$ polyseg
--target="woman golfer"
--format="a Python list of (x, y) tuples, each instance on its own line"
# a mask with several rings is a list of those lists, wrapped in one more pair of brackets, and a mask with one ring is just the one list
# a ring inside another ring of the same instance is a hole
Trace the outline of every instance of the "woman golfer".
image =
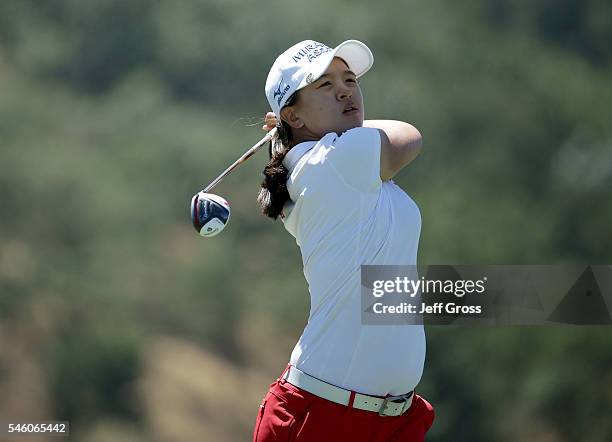
[(276, 59), (267, 77), (265, 92), (273, 112), (266, 114), (264, 130), (278, 129), (278, 138), (271, 147), (258, 200), (265, 215), (275, 219), (280, 216), (285, 227), (295, 239), (300, 249), (311, 300), (309, 320), (292, 354), (288, 365), (263, 399), (255, 424), (253, 440), (257, 442), (282, 441), (398, 441), (415, 442), (423, 440), (434, 419), (433, 407), (414, 391), (422, 375), (425, 356), (425, 338), (423, 325), (368, 326), (361, 323), (360, 265), (415, 265), (421, 224), (419, 209), (411, 198), (392, 181), (393, 177), (416, 157), (421, 147), (421, 135), (411, 124), (388, 120), (364, 120), (364, 103), (357, 79), (368, 71), (373, 63), (372, 53), (366, 45), (356, 40), (345, 41), (334, 49), (310, 39), (294, 45)]

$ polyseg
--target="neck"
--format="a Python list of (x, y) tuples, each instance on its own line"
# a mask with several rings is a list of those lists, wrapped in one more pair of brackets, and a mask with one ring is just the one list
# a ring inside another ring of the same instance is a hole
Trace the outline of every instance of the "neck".
[(317, 141), (321, 139), (322, 135), (317, 134), (313, 132), (305, 126), (298, 129), (292, 129), (292, 133), (293, 137), (292, 147), (303, 142), (310, 141)]

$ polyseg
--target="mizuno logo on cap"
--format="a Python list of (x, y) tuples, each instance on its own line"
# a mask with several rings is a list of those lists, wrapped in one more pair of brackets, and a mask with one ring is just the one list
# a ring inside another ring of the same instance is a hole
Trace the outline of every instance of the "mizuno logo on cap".
[(281, 92), (281, 84), (279, 84), (279, 86), (274, 92), (273, 96), (274, 100), (278, 95), (277, 104), (280, 106), (281, 101), (286, 94), (287, 92), (290, 88), (291, 87), (287, 84), (283, 90)]

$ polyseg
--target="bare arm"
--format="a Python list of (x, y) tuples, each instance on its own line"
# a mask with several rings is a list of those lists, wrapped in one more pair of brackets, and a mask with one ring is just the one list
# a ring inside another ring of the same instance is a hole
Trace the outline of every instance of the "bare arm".
[(422, 146), (422, 137), (419, 131), (415, 127), (408, 123), (392, 120), (364, 120), (363, 127), (379, 128), (381, 139), (381, 147), (380, 174), (381, 180), (386, 181), (394, 177), (399, 171), (416, 158), (420, 151)]

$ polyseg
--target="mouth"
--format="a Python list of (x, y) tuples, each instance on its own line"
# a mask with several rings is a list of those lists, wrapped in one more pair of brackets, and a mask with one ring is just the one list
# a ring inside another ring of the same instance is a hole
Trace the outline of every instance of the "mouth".
[(351, 114), (359, 112), (359, 109), (351, 104), (344, 109), (342, 113), (345, 114)]

